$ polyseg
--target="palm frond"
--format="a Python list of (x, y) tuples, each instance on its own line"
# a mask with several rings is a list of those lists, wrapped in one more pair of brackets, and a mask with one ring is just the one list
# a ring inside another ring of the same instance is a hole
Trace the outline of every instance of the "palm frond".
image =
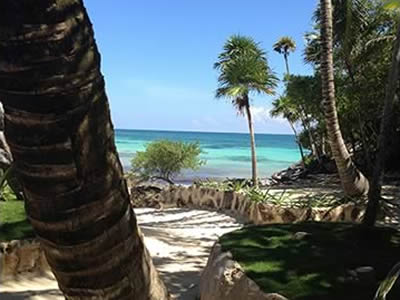
[(281, 54), (284, 53), (288, 56), (290, 52), (294, 52), (296, 48), (296, 44), (294, 40), (291, 37), (287, 36), (283, 36), (285, 37), (281, 37), (273, 46), (274, 51), (275, 51)]
[(387, 0), (385, 1), (384, 2), (383, 8), (387, 9), (391, 10), (400, 8), (400, 0)]
[(278, 80), (274, 73), (270, 68), (267, 61), (266, 53), (261, 49), (259, 44), (249, 37), (234, 35), (228, 39), (223, 48), (223, 52), (218, 56), (218, 60), (213, 67), (219, 71), (218, 86), (216, 93), (216, 98), (225, 97), (231, 99), (235, 107), (240, 111), (243, 107), (243, 99), (248, 99), (249, 93), (261, 93), (272, 94), (277, 84)]

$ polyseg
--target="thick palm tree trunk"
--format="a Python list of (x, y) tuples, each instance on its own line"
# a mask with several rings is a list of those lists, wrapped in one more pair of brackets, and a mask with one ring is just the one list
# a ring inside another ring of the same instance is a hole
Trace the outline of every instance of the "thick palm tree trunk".
[(398, 97), (396, 93), (398, 87), (400, 60), (400, 25), (398, 25), (396, 41), (393, 50), (391, 69), (388, 76), (388, 80), (386, 88), (383, 112), (380, 128), (380, 132), (378, 140), (378, 150), (373, 172), (373, 176), (368, 196), (369, 201), (363, 223), (368, 226), (374, 226), (379, 208), (381, 196), (381, 190), (384, 172), (384, 163), (386, 155), (386, 151), (390, 137), (394, 108), (394, 104), (398, 101)]
[(322, 80), (322, 90), (324, 102), (323, 103), (327, 130), (332, 153), (336, 163), (345, 194), (352, 196), (356, 196), (368, 193), (369, 184), (368, 181), (362, 173), (357, 168), (354, 164), (350, 155), (346, 147), (340, 130), (336, 108), (333, 65), (332, 18), (332, 5), (331, 0), (321, 0), (321, 5), (322, 21), (321, 28), (322, 50), (321, 70)]
[(254, 186), (258, 186), (257, 173), (257, 164), (256, 151), (255, 136), (253, 122), (249, 104), (245, 104), (245, 108), (248, 122), (250, 138), (251, 150), (252, 171), (252, 178), (253, 184)]
[(100, 68), (100, 57), (95, 42), (91, 24), (81, 0), (43, 0), (39, 1), (21, 0), (1, 0), (0, 5), (0, 95), (4, 105), (6, 120), (6, 136), (16, 163), (16, 170), (24, 190), (27, 214), (44, 249), (50, 265), (64, 294), (67, 299), (118, 299), (157, 300), (168, 299), (166, 290), (159, 278), (143, 242), (130, 201), (125, 180), (114, 142), (114, 133)]

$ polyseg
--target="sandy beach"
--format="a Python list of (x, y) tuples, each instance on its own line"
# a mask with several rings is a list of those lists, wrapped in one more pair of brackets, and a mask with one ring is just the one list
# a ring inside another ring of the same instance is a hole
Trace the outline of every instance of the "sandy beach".
[[(141, 229), (145, 237), (145, 241), (155, 264), (174, 299), (185, 300), (194, 300), (198, 293), (198, 285), (201, 272), (205, 265), (212, 246), (219, 236), (241, 227), (242, 222), (230, 216), (216, 212), (204, 210), (194, 210), (183, 208), (174, 208), (162, 210), (147, 208), (134, 209)], [(17, 280), (4, 283), (0, 287), (0, 300), (18, 300), (22, 299), (41, 300), (58, 300), (64, 299), (58, 288), (57, 283), (51, 276), (41, 277), (24, 276)]]

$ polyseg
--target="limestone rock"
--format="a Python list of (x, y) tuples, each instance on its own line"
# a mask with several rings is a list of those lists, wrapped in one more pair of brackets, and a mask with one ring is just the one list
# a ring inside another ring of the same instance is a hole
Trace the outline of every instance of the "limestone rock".
[(242, 219), (244, 223), (250, 223), (258, 225), (281, 223), (292, 223), (308, 221), (341, 222), (359, 222), (364, 212), (364, 208), (354, 203), (346, 203), (333, 208), (326, 207), (310, 207), (306, 208), (296, 207), (286, 207), (269, 203), (252, 202), (246, 194), (229, 191), (224, 191), (192, 185), (188, 187), (182, 186), (169, 186), (163, 189), (156, 187), (135, 187), (130, 189), (131, 197), (131, 202), (134, 207), (152, 207), (161, 209), (172, 207), (183, 207), (224, 211), (229, 214), (233, 214)]
[(34, 240), (22, 240), (20, 241), (16, 240), (6, 243), (0, 243), (0, 282), (3, 282), (9, 279), (12, 279), (23, 273), (34, 273), (39, 274), (48, 272), (50, 269), (40, 244), (37, 240), (33, 239)]
[(203, 300), (281, 300), (287, 300), (286, 298), (278, 294), (272, 293), (267, 294), (263, 292), (255, 282), (246, 276), (243, 270), (239, 264), (232, 260), (232, 254), (229, 252), (223, 252), (220, 244), (216, 243), (213, 248), (208, 260), (207, 264), (202, 274), (200, 281), (200, 299)]

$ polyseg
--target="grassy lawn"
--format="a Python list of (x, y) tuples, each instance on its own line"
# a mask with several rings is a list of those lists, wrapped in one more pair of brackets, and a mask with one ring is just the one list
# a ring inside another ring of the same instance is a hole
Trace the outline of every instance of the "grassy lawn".
[(0, 241), (7, 241), (16, 239), (20, 239), (34, 237), (34, 233), (32, 228), (27, 219), (24, 208), (24, 202), (16, 200), (15, 196), (6, 188), (6, 191), (2, 194), (7, 201), (0, 201)]
[[(373, 299), (377, 286), (361, 284), (342, 280), (341, 278), (346, 277), (347, 271), (363, 266), (372, 266), (375, 270), (379, 280), (383, 279), (394, 264), (400, 261), (400, 233), (388, 228), (376, 228), (365, 232), (358, 226), (350, 224), (332, 223), (303, 223), (299, 224), (290, 224), (259, 226), (252, 226), (224, 235), (220, 240), (224, 250), (232, 251), (233, 256), (243, 267), (247, 275), (255, 281), (266, 292), (276, 292), (293, 300), (330, 300), (343, 299), (360, 300)], [(386, 300), (400, 299), (400, 289), (396, 286)], [(312, 234), (300, 241), (292, 236), (297, 232), (306, 232)]]

